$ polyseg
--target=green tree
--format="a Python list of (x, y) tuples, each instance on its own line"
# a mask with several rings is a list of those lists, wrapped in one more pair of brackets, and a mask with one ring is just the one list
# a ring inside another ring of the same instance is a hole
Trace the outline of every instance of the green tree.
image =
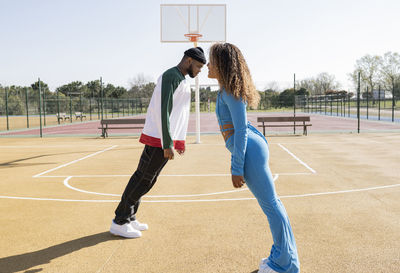
[(0, 115), (5, 115), (5, 99), (4, 101), (5, 95), (5, 90), (0, 84)]
[(374, 56), (367, 54), (361, 58), (356, 61), (356, 65), (354, 71), (349, 75), (355, 87), (359, 86), (358, 85), (358, 74), (360, 71), (361, 85), (361, 90), (366, 90), (367, 85), (369, 88), (369, 92), (373, 93), (373, 91), (381, 80), (382, 74), (380, 73), (380, 69), (382, 65), (382, 57), (375, 55)]
[(275, 108), (280, 107), (279, 100), (279, 92), (276, 91), (271, 89), (268, 89), (263, 92), (260, 92), (260, 96), (261, 98), (260, 103), (260, 107), (263, 109)]
[(381, 71), (382, 75), (382, 80), (386, 90), (391, 91), (394, 97), (396, 97), (397, 92), (399, 92), (397, 87), (400, 80), (400, 54), (396, 53), (388, 52), (384, 54), (382, 61)]
[(116, 86), (111, 94), (111, 97), (116, 98), (120, 98), (124, 97), (124, 96), (127, 92), (126, 88), (119, 86), (117, 86), (117, 88)]
[(309, 91), (304, 88), (299, 88), (301, 89), (296, 90), (295, 95), (298, 96), (302, 95), (303, 96), (307, 96), (311, 93)]
[[(8, 87), (0, 88), (1, 92), (0, 91), (1, 96), (0, 100), (1, 114), (6, 114), (8, 108), (8, 114), (11, 115), (22, 115), (24, 111), (24, 105), (20, 96), (21, 87), (11, 86), (12, 87)], [(6, 103), (7, 105), (7, 110), (6, 107)]]
[(110, 84), (108, 84), (103, 87), (103, 93), (104, 97), (111, 97), (117, 98), (119, 97), (115, 97), (111, 95), (113, 94), (115, 89), (114, 85)]
[(104, 96), (107, 97), (116, 98), (120, 98), (124, 96), (124, 94), (128, 91), (123, 87), (119, 87), (121, 86), (115, 87), (115, 86), (111, 84), (107, 84), (104, 88)]
[(336, 81), (335, 76), (324, 72), (319, 74), (314, 78), (310, 78), (299, 81), (296, 85), (297, 87), (306, 89), (310, 94), (315, 95), (322, 95), (326, 93), (327, 91), (332, 90), (338, 89), (340, 87), (340, 83)]
[(128, 97), (135, 98), (144, 98), (148, 99), (151, 98), (152, 95), (156, 84), (152, 82), (148, 82), (150, 83), (147, 83), (139, 85), (133, 85), (127, 92)]
[(293, 88), (289, 89), (287, 89), (280, 93), (279, 96), (279, 103), (280, 107), (292, 107), (294, 104), (294, 96), (300, 96), (309, 95), (309, 93), (305, 88), (301, 88), (295, 92)]
[[(47, 84), (42, 81), (40, 81), (40, 87), (43, 93), (44, 90), (49, 91), (49, 88)], [(37, 81), (38, 82), (33, 82), (35, 83), (31, 84), (31, 88), (35, 91), (38, 91), (39, 89), (39, 82)]]
[(65, 96), (74, 95), (76, 96), (77, 95), (80, 93), (83, 86), (83, 83), (79, 81), (75, 81), (61, 86), (56, 89), (59, 92), (65, 95)]
[(16, 95), (12, 94), (8, 96), (8, 114), (11, 115), (22, 115), (24, 111), (23, 112), (24, 106), (23, 108), (23, 103), (20, 97)]
[(280, 93), (279, 96), (279, 101), (280, 107), (288, 107), (293, 106), (294, 101), (294, 97), (295, 93), (293, 88), (291, 89), (287, 89)]
[(86, 84), (86, 88), (83, 89), (83, 96), (88, 98), (91, 97), (100, 97), (100, 80), (94, 80), (96, 81), (91, 81)]

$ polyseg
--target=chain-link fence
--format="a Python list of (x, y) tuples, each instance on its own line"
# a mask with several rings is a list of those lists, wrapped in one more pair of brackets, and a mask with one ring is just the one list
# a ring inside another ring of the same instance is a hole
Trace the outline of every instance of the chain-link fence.
[(357, 99), (357, 97), (352, 97), (346, 94), (347, 95), (330, 95), (308, 96), (296, 96), (296, 108), (305, 113), (310, 113), (344, 117), (367, 119), (373, 120), (395, 122), (400, 122), (398, 115), (400, 108), (398, 99), (376, 97), (378, 98), (373, 98), (369, 97)]
[(146, 113), (150, 98), (132, 98), (126, 99), (104, 98), (87, 98), (80, 96), (56, 96), (54, 95), (50, 98), (46, 98), (44, 91), (40, 98), (38, 93), (36, 97), (29, 96), (28, 93), (10, 96), (10, 91), (6, 89), (0, 91), (0, 131), (13, 130), (29, 128), (33, 128), (41, 126), (48, 126), (93, 120), (99, 120), (103, 118), (109, 118), (131, 116)]
[[(118, 118), (146, 114), (151, 98), (126, 98), (122, 99), (98, 97), (84, 97), (80, 94), (65, 95), (51, 92), (41, 92), (41, 97), (38, 90), (34, 91), (25, 89), (17, 92), (4, 87), (0, 91), (0, 131), (12, 131), (30, 128), (36, 128), (99, 120), (107, 118)], [(288, 92), (288, 96), (283, 96), (284, 93), (260, 92), (260, 103), (254, 111), (265, 112), (284, 112), (295, 115), (300, 112), (305, 113), (375, 120), (379, 121), (400, 122), (398, 115), (400, 108), (398, 98), (388, 97), (388, 92), (380, 92), (376, 95), (369, 95), (362, 97), (358, 91), (359, 97), (346, 93), (340, 93), (325, 95), (296, 95), (292, 88), (292, 93)], [(207, 91), (200, 89), (200, 112), (215, 112), (217, 91)], [(195, 112), (194, 96), (192, 95), (191, 112)]]

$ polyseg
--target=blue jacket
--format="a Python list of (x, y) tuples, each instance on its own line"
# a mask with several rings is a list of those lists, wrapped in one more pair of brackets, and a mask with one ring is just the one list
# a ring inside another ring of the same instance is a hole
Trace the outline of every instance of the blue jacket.
[(227, 149), (231, 152), (231, 171), (232, 175), (244, 175), (244, 165), (248, 134), (249, 124), (247, 120), (246, 107), (246, 103), (241, 100), (236, 99), (233, 95), (228, 93), (223, 89), (218, 93), (216, 105), (216, 113), (221, 132), (224, 137)]
[(244, 171), (245, 157), (249, 133), (250, 130), (263, 139), (268, 144), (264, 136), (254, 127), (247, 120), (246, 103), (241, 99), (237, 99), (231, 94), (222, 89), (218, 94), (216, 105), (216, 113), (221, 132), (225, 140), (226, 147), (231, 153), (231, 171), (232, 175), (237, 175), (244, 176)]

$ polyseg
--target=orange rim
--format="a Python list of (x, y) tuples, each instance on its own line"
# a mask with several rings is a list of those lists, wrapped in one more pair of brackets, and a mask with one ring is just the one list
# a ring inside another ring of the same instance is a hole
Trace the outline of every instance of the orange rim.
[(188, 34), (184, 34), (185, 37), (190, 38), (188, 39), (192, 42), (197, 42), (200, 37), (202, 37), (202, 35), (201, 34), (197, 34), (192, 33)]

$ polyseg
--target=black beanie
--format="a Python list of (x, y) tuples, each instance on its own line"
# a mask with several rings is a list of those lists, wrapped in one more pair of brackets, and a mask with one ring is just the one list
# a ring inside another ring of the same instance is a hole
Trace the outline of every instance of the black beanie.
[(204, 64), (206, 64), (206, 60), (203, 49), (200, 47), (194, 47), (196, 48), (191, 48), (185, 51), (184, 54), (184, 55), (192, 58)]

